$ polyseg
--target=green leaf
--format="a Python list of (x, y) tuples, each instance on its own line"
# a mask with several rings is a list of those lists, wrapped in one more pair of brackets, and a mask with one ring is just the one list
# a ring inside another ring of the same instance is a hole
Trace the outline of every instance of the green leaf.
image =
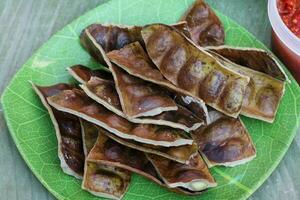
[[(76, 20), (57, 33), (36, 52), (32, 56), (15, 76), (3, 94), (2, 101), (6, 120), (12, 136), (22, 156), (33, 172), (45, 187), (59, 199), (95, 199), (97, 198), (82, 190), (80, 186), (81, 182), (70, 176), (64, 174), (60, 168), (57, 156), (57, 143), (53, 127), (48, 114), (31, 88), (28, 80), (44, 85), (73, 81), (65, 70), (69, 65), (80, 64), (95, 68), (101, 66), (92, 60), (80, 45), (78, 36), (83, 28), (89, 24), (97, 22), (129, 24), (143, 24), (156, 22), (173, 23), (177, 21), (181, 15), (194, 0), (179, 1), (175, 0), (113, 0), (94, 9)], [(293, 83), (286, 85), (286, 91), (279, 108), (275, 122), (271, 124), (244, 117), (242, 119), (249, 131), (257, 148), (257, 158), (247, 164), (233, 168), (217, 167), (211, 170), (218, 183), (218, 187), (209, 190), (201, 195), (202, 200), (215, 199), (246, 199), (262, 184), (275, 168), (284, 155), (295, 135), (300, 121), (300, 89), (294, 79), (288, 74)], [(170, 192), (139, 176), (135, 175), (125, 199), (156, 199), (160, 198), (177, 199), (196, 199), (200, 197), (185, 197)], [(219, 14), (224, 24), (226, 31), (226, 43), (231, 45), (266, 48), (248, 32), (225, 16)]]

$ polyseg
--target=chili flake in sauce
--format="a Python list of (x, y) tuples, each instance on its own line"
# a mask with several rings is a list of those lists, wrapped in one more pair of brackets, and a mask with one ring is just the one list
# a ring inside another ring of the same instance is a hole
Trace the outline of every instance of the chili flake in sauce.
[(300, 38), (300, 0), (278, 0), (277, 3), (278, 10), (281, 17), (283, 21), (286, 25), (296, 36)]

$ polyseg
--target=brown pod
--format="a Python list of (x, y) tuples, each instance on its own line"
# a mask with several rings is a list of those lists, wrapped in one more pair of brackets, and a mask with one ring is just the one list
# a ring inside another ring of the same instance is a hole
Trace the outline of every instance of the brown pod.
[[(143, 176), (156, 183), (162, 186), (175, 192), (187, 194), (192, 195), (198, 194), (199, 191), (194, 191), (187, 189), (183, 187), (175, 187), (171, 188), (165, 183), (163, 178), (157, 173), (156, 168), (149, 160), (145, 153), (141, 152), (118, 143), (106, 136), (105, 134), (99, 133), (99, 136), (95, 145), (88, 157), (88, 161), (90, 161), (116, 167), (125, 169)], [(170, 166), (171, 169), (175, 171), (174, 166)], [(184, 164), (180, 164), (184, 166)], [(164, 160), (164, 158), (161, 159)]]
[[(246, 128), (240, 118), (235, 119), (227, 116), (221, 113), (210, 108), (210, 109), (206, 126), (202, 126), (197, 130), (192, 132), (192, 136), (195, 142), (198, 144), (200, 152), (208, 165), (210, 167), (217, 165), (234, 166), (245, 163), (252, 160), (256, 156), (256, 152), (255, 147), (249, 134)], [(200, 113), (198, 111), (201, 106), (198, 101), (187, 96), (176, 96), (175, 99), (176, 102), (190, 110), (194, 113)], [(215, 143), (218, 138), (219, 142)]]
[(168, 90), (172, 93), (176, 94), (184, 95), (197, 100), (201, 105), (199, 109), (199, 113), (203, 113), (200, 118), (204, 123), (206, 121), (207, 111), (206, 107), (202, 100), (198, 97), (194, 96), (189, 92), (181, 89), (171, 83), (171, 82), (164, 78), (162, 74), (152, 62), (142, 47), (138, 42), (127, 45), (119, 50), (112, 51), (107, 54), (108, 58), (114, 63), (131, 75), (158, 85)]
[(90, 151), (93, 147), (96, 141), (98, 136), (99, 128), (94, 124), (80, 118), (79, 117), (80, 122), (82, 135), (83, 143), (83, 148), (85, 156), (86, 157), (87, 157)]
[(249, 134), (242, 121), (238, 117), (237, 119), (226, 116), (217, 111), (210, 111), (209, 114), (211, 122), (208, 126), (199, 128), (199, 130), (193, 132), (192, 134), (194, 141), (198, 144), (200, 152), (205, 160), (209, 167), (220, 165), (231, 167), (242, 164), (246, 163), (255, 158), (256, 154), (255, 147)]
[[(244, 93), (247, 85), (249, 81), (249, 77), (236, 73), (220, 63), (210, 54), (203, 50), (173, 28), (169, 26), (161, 24), (146, 25), (142, 30), (142, 34), (149, 56), (159, 69), (163, 76), (175, 85), (203, 99), (205, 103), (225, 114), (233, 117), (237, 117), (241, 110)], [(234, 93), (227, 93), (230, 88), (234, 87), (240, 92)]]
[(129, 188), (130, 183), (131, 179), (131, 173), (127, 170), (103, 164), (99, 164), (95, 162), (90, 161), (86, 161), (85, 167), (85, 171), (82, 184), (82, 189), (87, 191), (96, 196), (111, 199), (121, 200)]
[(240, 47), (236, 47), (228, 46), (224, 45), (224, 46), (215, 47), (211, 46), (206, 48), (207, 50), (212, 51), (239, 65), (270, 75), (272, 77), (282, 81), (289, 81), (289, 80), (286, 74), (276, 59), (271, 53), (266, 51), (262, 49), (252, 48)]
[(100, 132), (96, 143), (89, 155), (88, 161), (100, 162), (99, 163), (122, 168), (142, 175), (159, 184), (163, 183), (157, 175), (155, 170), (143, 152), (135, 150), (120, 144), (111, 139), (101, 132)]
[(216, 46), (224, 44), (225, 35), (224, 28), (221, 21), (210, 7), (202, 0), (196, 0), (180, 19), (182, 21), (186, 21), (191, 40), (196, 44), (202, 46)]
[(178, 94), (174, 96), (174, 99), (177, 104), (182, 106), (187, 109), (191, 112), (196, 116), (201, 119), (205, 119), (204, 124), (205, 125), (209, 124), (210, 122), (210, 121), (209, 117), (208, 112), (204, 112), (202, 104), (204, 104), (196, 98), (193, 98), (193, 97), (180, 94)]
[(80, 37), (80, 41), (83, 46), (90, 54), (93, 57), (100, 63), (105, 65), (109, 64), (109, 60), (107, 58), (105, 54), (110, 51), (121, 48), (125, 45), (137, 41), (142, 41), (140, 33), (141, 27), (137, 26), (130, 26), (112, 25), (92, 24), (83, 30)]
[(162, 147), (145, 144), (125, 139), (119, 137), (114, 134), (107, 131), (103, 131), (107, 136), (119, 143), (123, 145), (140, 151), (157, 155), (177, 162), (185, 164), (186, 163), (187, 165), (189, 161), (191, 157), (192, 157), (198, 153), (198, 148), (196, 144), (194, 143), (191, 145), (185, 145), (177, 147)]
[(110, 132), (94, 124), (82, 119), (80, 119), (82, 129), (83, 141), (83, 145), (86, 158), (88, 154), (93, 147), (96, 141), (98, 136), (98, 132), (100, 132), (119, 143), (128, 147), (141, 151), (161, 156), (177, 162), (184, 163), (188, 163), (191, 157), (197, 154), (198, 148), (194, 142), (192, 145), (185, 145), (177, 147), (162, 147), (145, 144), (121, 138)]
[(80, 124), (78, 117), (77, 117), (65, 112), (57, 110), (48, 104), (47, 98), (55, 95), (64, 90), (74, 88), (69, 85), (65, 84), (59, 84), (51, 86), (39, 86), (32, 83), (32, 86), (50, 115), (51, 120), (54, 126), (57, 139), (58, 143), (58, 156), (60, 160), (60, 164), (62, 169), (65, 173), (81, 179), (83, 174), (84, 162), (85, 156), (84, 156), (82, 140), (82, 134)]
[[(99, 62), (104, 65), (110, 66), (110, 61), (105, 54), (113, 50), (117, 50), (133, 42), (139, 42), (143, 45), (143, 40), (141, 36), (141, 32), (142, 26), (135, 26), (115, 25), (111, 24), (107, 25), (101, 24), (92, 24), (83, 30), (80, 36), (80, 40), (82, 45), (90, 54), (93, 57)], [(188, 36), (187, 26), (186, 22), (180, 22), (173, 25), (172, 26)]]
[(168, 159), (162, 158), (156, 155), (147, 154), (148, 159), (149, 159), (157, 171), (159, 175), (168, 187), (173, 188), (178, 188), (178, 187), (186, 189), (190, 191), (202, 191), (208, 188), (214, 187), (218, 186), (214, 179), (212, 175), (211, 175), (207, 166), (199, 154), (196, 155), (190, 159), (188, 164), (184, 164), (178, 163)]
[[(115, 84), (112, 77), (109, 79), (101, 79), (102, 76), (96, 75), (97, 72), (105, 72), (98, 70), (91, 70), (86, 67), (81, 66), (79, 71), (78, 66), (74, 66), (68, 69), (71, 75), (80, 82), (82, 83), (81, 87), (89, 97), (93, 99), (118, 115), (127, 119), (132, 122), (137, 123), (163, 125), (184, 130), (188, 132), (192, 130), (195, 130), (200, 127), (204, 123), (202, 119), (197, 117), (191, 112), (183, 107), (177, 104), (178, 110), (176, 111), (167, 111), (155, 116), (151, 116), (138, 118), (132, 118), (128, 116), (123, 112), (117, 91), (115, 88)], [(83, 80), (87, 77), (91, 78), (88, 82)], [(84, 73), (81, 72), (84, 71)], [(95, 75), (97, 76), (91, 76)]]
[(85, 83), (91, 79), (91, 77), (97, 77), (103, 80), (112, 81), (113, 81), (113, 77), (111, 73), (111, 72), (104, 70), (100, 69), (92, 70), (82, 65), (75, 65), (73, 66), (67, 68), (67, 69), (71, 76), (75, 78), (78, 82), (82, 84)]
[[(250, 81), (246, 88), (245, 96), (244, 96), (241, 114), (250, 117), (266, 121), (271, 123), (274, 121), (279, 104), (282, 97), (284, 93), (285, 87), (285, 83), (266, 74), (234, 63), (220, 55), (215, 53), (216, 52), (211, 52), (217, 59), (229, 68), (241, 74), (246, 75), (250, 77)], [(233, 85), (233, 88), (227, 92), (235, 93), (239, 91)]]
[(138, 142), (160, 146), (165, 146), (167, 147), (172, 146), (191, 145), (194, 141), (188, 137), (185, 132), (178, 129), (175, 129), (164, 126), (160, 126), (148, 124), (137, 124), (130, 122), (124, 118), (117, 115), (91, 99), (81, 90), (74, 89), (72, 90), (65, 90), (54, 96), (48, 98), (49, 104), (61, 111), (67, 112), (73, 114), (97, 125), (113, 133), (122, 138), (134, 140)]
[(111, 68), (114, 78), (117, 91), (118, 92), (123, 111), (126, 115), (132, 118), (142, 117), (149, 116), (154, 116), (159, 114), (165, 111), (176, 111), (178, 108), (172, 98), (166, 94), (166, 91), (162, 90), (158, 87), (151, 83), (145, 81), (136, 77), (132, 76), (122, 69), (112, 64)]
[(129, 187), (131, 179), (131, 172), (125, 169), (116, 167), (108, 164), (104, 162), (95, 162), (89, 158), (94, 155), (90, 153), (86, 160), (85, 165), (84, 174), (82, 184), (82, 189), (87, 191), (96, 196), (102, 197), (110, 199), (114, 199), (118, 200), (122, 198), (126, 193)]

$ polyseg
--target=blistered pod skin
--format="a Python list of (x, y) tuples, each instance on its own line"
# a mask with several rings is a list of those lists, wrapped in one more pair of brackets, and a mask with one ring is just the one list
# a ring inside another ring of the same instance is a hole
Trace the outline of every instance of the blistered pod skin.
[(122, 69), (112, 64), (111, 68), (114, 78), (117, 91), (121, 102), (122, 108), (125, 114), (130, 117), (133, 118), (148, 116), (154, 116), (159, 114), (165, 111), (173, 111), (179, 109), (175, 103), (172, 98), (167, 95), (166, 91), (165, 91), (153, 84), (145, 81), (136, 77), (132, 76)]
[[(92, 148), (86, 159), (83, 178), (82, 187), (85, 190), (97, 196), (112, 199), (122, 199), (129, 187), (129, 184), (131, 180), (131, 172), (125, 169), (116, 167), (117, 166), (110, 165), (105, 162), (98, 162), (90, 158), (94, 157), (94, 148), (96, 148), (98, 136), (104, 133), (100, 130), (99, 134), (97, 132), (97, 137)], [(90, 126), (87, 121), (83, 121), (85, 128)]]
[(250, 78), (250, 80), (246, 88), (245, 94), (243, 100), (243, 105), (241, 106), (246, 107), (251, 104), (251, 103), (254, 99), (256, 94), (255, 95), (256, 88), (255, 83), (252, 78), (251, 80)]
[(133, 172), (139, 172), (143, 175), (161, 185), (161, 181), (151, 174), (155, 174), (155, 170), (148, 164), (149, 162), (146, 157), (144, 153), (127, 147), (114, 141), (102, 133), (99, 133), (99, 136), (97, 140), (95, 145), (89, 155), (88, 161), (93, 161), (104, 164), (105, 163), (111, 166), (119, 167), (125, 169), (129, 170)]
[(89, 154), (94, 147), (98, 138), (98, 132), (102, 129), (96, 126), (96, 125), (82, 119), (80, 119), (81, 126), (82, 130), (83, 146), (85, 155), (86, 155), (86, 159), (84, 168), (84, 172), (82, 184), (82, 189), (87, 191), (96, 196), (103, 197), (111, 199), (121, 199), (125, 194), (128, 189), (131, 178), (131, 173), (127, 170), (104, 164), (95, 162), (93, 161), (89, 161)]
[(199, 87), (199, 96), (205, 96), (206, 101), (211, 102), (217, 102), (218, 100), (218, 98), (221, 92), (225, 86), (225, 82), (227, 81), (227, 77), (223, 74), (222, 73), (217, 71), (212, 71), (214, 72), (209, 73), (203, 81), (202, 83), (203, 84), (199, 83), (203, 86)]
[(95, 162), (91, 161), (86, 161), (85, 168), (84, 178), (82, 184), (82, 189), (87, 191), (96, 196), (110, 199), (114, 199), (118, 200), (122, 198), (128, 190), (131, 179), (131, 173), (127, 170), (107, 165), (103, 164), (99, 164)]
[(177, 162), (184, 163), (182, 164), (188, 163), (190, 158), (197, 154), (198, 150), (198, 146), (194, 143), (191, 145), (185, 145), (177, 147), (159, 147), (151, 145), (132, 141), (133, 140), (127, 140), (119, 137), (103, 129), (102, 132), (107, 136), (117, 142), (121, 144), (130, 148), (138, 150), (144, 152), (153, 154), (158, 155), (165, 158), (176, 161)]
[(87, 82), (85, 83), (84, 88), (88, 88), (91, 91), (97, 96), (99, 97), (104, 101), (108, 103), (112, 106), (118, 110), (122, 110), (122, 109), (118, 94), (115, 88), (115, 84), (113, 80), (109, 81), (107, 81), (97, 77), (91, 77), (91, 79)]
[(122, 117), (126, 117), (122, 110), (121, 104), (119, 98), (117, 91), (115, 87), (114, 79), (112, 74), (104, 71), (102, 70), (93, 70), (83, 66), (75, 66), (68, 68), (69, 73), (78, 81), (82, 84), (80, 86), (87, 95), (110, 110)]
[(191, 145), (193, 141), (191, 138), (188, 138), (185, 132), (181, 130), (168, 127), (164, 126), (160, 126), (149, 124), (135, 124), (116, 114), (89, 98), (82, 90), (74, 89), (72, 90), (67, 90), (63, 91), (56, 95), (49, 98), (48, 99), (49, 104), (59, 110), (75, 115), (95, 124), (113, 133), (122, 138), (134, 140), (138, 142), (160, 146), (165, 146), (167, 147), (172, 146)]
[[(177, 82), (177, 75), (179, 72), (183, 67), (187, 61), (187, 51), (184, 46), (175, 46), (171, 45), (174, 46), (168, 50), (168, 54), (165, 56), (164, 57), (160, 63), (160, 70), (163, 75), (170, 81), (173, 83)], [(163, 51), (161, 55), (164, 55)]]
[[(127, 119), (131, 122), (137, 123), (150, 124), (163, 125), (184, 130), (188, 132), (192, 130), (195, 130), (205, 123), (204, 122), (203, 117), (200, 118), (187, 109), (177, 104), (178, 110), (174, 111), (165, 111), (158, 115), (154, 116), (150, 116), (137, 118), (133, 118), (128, 116), (123, 112), (117, 90), (116, 89), (112, 74), (102, 70), (92, 70), (86, 67), (80, 66), (74, 66), (68, 69), (70, 74), (77, 80), (83, 84), (80, 86), (88, 96), (107, 108), (116, 114)], [(159, 90), (164, 91), (164, 89), (162, 88)]]
[(175, 96), (174, 99), (176, 103), (184, 107), (193, 113), (193, 114), (202, 119), (204, 119), (204, 126), (210, 123), (210, 118), (207, 110), (203, 110), (203, 106), (201, 101), (198, 100), (198, 99), (191, 96), (181, 95), (179, 94)]
[(261, 89), (257, 91), (256, 100), (257, 105), (261, 112), (268, 116), (273, 115), (274, 115), (274, 112), (276, 112), (278, 102), (280, 98), (280, 93), (277, 97), (276, 90), (271, 86), (265, 86), (267, 87), (259, 88)]
[(205, 63), (201, 62), (200, 60), (194, 59), (190, 59), (186, 65), (188, 67), (182, 68), (181, 67), (181, 71), (179, 73), (178, 79), (178, 83), (181, 85), (182, 89), (188, 90), (192, 92), (193, 93), (198, 93), (198, 86), (199, 82), (201, 82), (207, 74), (206, 74), (205, 70), (204, 70), (206, 66)]
[(128, 73), (133, 76), (138, 77), (142, 79), (159, 85), (168, 89), (172, 91), (184, 93), (185, 91), (180, 89), (172, 84), (163, 76), (156, 66), (152, 62), (143, 48), (140, 43), (136, 42), (125, 46), (124, 48), (110, 52), (107, 55), (110, 60), (117, 65), (123, 69)]
[(216, 111), (210, 111), (209, 114), (211, 121), (211, 123), (205, 127), (202, 127), (192, 133), (192, 136), (197, 144), (202, 155), (209, 167), (220, 165), (231, 167), (238, 165), (243, 164), (251, 160), (256, 157), (256, 152), (255, 147), (249, 134), (242, 121), (238, 117), (237, 119), (226, 116)]
[[(224, 88), (225, 92), (223, 94), (221, 102), (225, 102), (224, 103), (223, 105), (224, 109), (229, 110), (232, 112), (236, 112), (241, 109), (245, 92), (241, 86), (242, 84), (243, 83), (233, 82), (230, 84), (229, 83), (225, 89)], [(242, 79), (238, 80), (241, 81), (242, 81)]]
[[(158, 85), (167, 90), (177, 95), (177, 94), (187, 96), (191, 96), (189, 97), (196, 100), (199, 102), (197, 110), (202, 115), (197, 115), (199, 119), (204, 123), (207, 119), (207, 109), (202, 99), (194, 95), (190, 92), (174, 85), (163, 76), (159, 70), (153, 63), (148, 56), (145, 51), (139, 43), (135, 42), (125, 46), (121, 49), (110, 52), (107, 55), (110, 60), (119, 67), (126, 71), (127, 73), (131, 75)], [(196, 65), (194, 66), (195, 71), (191, 72), (193, 77), (199, 75), (199, 73), (197, 73), (201, 67), (198, 67), (198, 65), (203, 65), (196, 61), (196, 62), (188, 66)], [(180, 82), (180, 85), (185, 86), (189, 86)], [(190, 78), (187, 75), (185, 80)], [(191, 89), (195, 87), (187, 87)], [(183, 72), (179, 74), (184, 74)], [(195, 90), (198, 91), (198, 88)]]
[[(233, 104), (232, 102), (238, 103), (235, 96), (229, 96), (226, 98), (221, 99), (225, 94), (225, 89), (231, 84), (239, 84), (243, 94), (249, 81), (249, 77), (240, 74), (228, 68), (217, 60), (203, 49), (197, 46), (182, 34), (171, 27), (163, 24), (154, 24), (145, 26), (142, 30), (142, 34), (149, 56), (158, 68), (165, 78), (180, 88), (185, 90), (202, 99), (207, 104), (223, 113), (233, 117), (237, 117), (241, 110), (242, 101), (239, 101), (240, 105), (234, 105), (234, 109), (225, 105)], [(195, 87), (188, 88), (180, 83), (189, 78), (194, 78), (193, 82), (198, 84)], [(194, 73), (192, 77), (190, 75), (189, 71)], [(161, 42), (165, 38), (167, 42)], [(227, 100), (230, 102), (223, 102), (223, 100)], [(155, 51), (159, 50), (159, 54)], [(171, 70), (173, 66), (173, 71)]]
[(93, 37), (97, 42), (98, 44), (102, 46), (105, 52), (108, 52), (117, 49), (119, 49), (128, 44), (134, 41), (142, 41), (142, 37), (141, 39), (140, 34), (141, 27), (136, 26), (110, 25), (93, 24), (87, 28)]
[(239, 102), (242, 100), (241, 114), (250, 117), (266, 121), (271, 123), (274, 121), (279, 104), (284, 93), (285, 87), (285, 82), (280, 80), (276, 79), (269, 75), (234, 63), (222, 56), (214, 52), (211, 52), (212, 55), (222, 63), (226, 65), (229, 68), (241, 74), (249, 76), (250, 78), (249, 84), (247, 86), (244, 94), (244, 98), (241, 98), (242, 90), (240, 87), (241, 84), (233, 84), (227, 89), (226, 96), (222, 98), (228, 98), (228, 96), (234, 96), (230, 99), (235, 100), (233, 101), (223, 100), (225, 106), (229, 106), (237, 109), (239, 108), (234, 105), (240, 105), (235, 102)]
[(196, 0), (181, 18), (180, 21), (187, 21), (188, 30), (190, 34), (190, 39), (198, 45), (203, 46), (216, 46), (224, 44), (225, 35), (224, 28), (220, 20), (211, 8), (202, 0)]
[[(110, 66), (111, 64), (109, 60), (105, 54), (113, 50), (117, 50), (123, 47), (128, 44), (135, 42), (140, 42), (143, 46), (143, 40), (141, 36), (141, 32), (142, 26), (128, 26), (112, 24), (91, 24), (83, 30), (80, 36), (80, 41), (83, 47), (88, 51), (90, 55), (94, 58), (100, 63), (106, 66)], [(186, 22), (181, 22), (171, 25), (181, 32), (189, 37), (189, 33)]]
[(191, 191), (202, 191), (208, 188), (218, 186), (214, 179), (205, 163), (199, 154), (195, 155), (194, 157), (190, 158), (189, 164), (183, 164), (172, 161), (155, 155), (147, 154), (147, 156), (157, 171), (159, 175), (168, 186), (172, 188), (181, 187)]
[[(112, 167), (116, 167), (136, 173), (158, 184), (163, 187), (175, 192), (190, 195), (195, 195), (200, 193), (197, 191), (193, 191), (183, 187), (169, 187), (164, 181), (164, 177), (160, 176), (156, 169), (150, 161), (148, 157), (144, 152), (136, 150), (115, 141), (104, 134), (99, 132), (98, 138), (95, 144), (88, 157), (87, 162), (93, 162), (98, 164), (102, 164), (108, 165)], [(183, 166), (189, 166), (184, 164), (180, 164)], [(175, 166), (170, 166), (176, 170)], [(160, 158), (164, 159), (163, 157), (157, 156)]]
[(104, 54), (110, 51), (121, 48), (127, 44), (137, 41), (142, 41), (140, 34), (141, 27), (135, 26), (108, 25), (96, 24), (92, 24), (83, 30), (80, 37), (80, 41), (83, 46), (96, 60), (102, 64), (106, 65), (108, 61)]
[(271, 53), (266, 51), (262, 49), (252, 48), (239, 47), (235, 47), (224, 45), (225, 46), (220, 46), (216, 47), (212, 46), (206, 48), (207, 50), (212, 51), (220, 55), (236, 64), (267, 74), (274, 78), (282, 81), (289, 80), (286, 74), (276, 59)]
[(58, 143), (58, 156), (60, 160), (60, 164), (62, 169), (65, 173), (73, 176), (77, 178), (82, 178), (85, 158), (83, 150), (82, 137), (82, 133), (80, 125), (79, 118), (70, 114), (60, 111), (50, 106), (46, 98), (53, 96), (66, 89), (72, 89), (73, 87), (69, 85), (65, 84), (58, 84), (51, 86), (39, 86), (32, 84), (33, 88), (37, 94), (40, 98), (43, 104), (47, 109), (49, 113), (52, 122), (54, 126), (57, 139)]
[(78, 82), (82, 84), (87, 82), (93, 77), (97, 77), (103, 80), (109, 81), (113, 81), (113, 77), (111, 73), (107, 71), (99, 69), (95, 70), (92, 70), (85, 66), (81, 65), (75, 65), (73, 66), (67, 68), (67, 69), (71, 76), (77, 80)]
[(99, 128), (94, 124), (82, 119), (79, 119), (80, 121), (82, 136), (83, 144), (83, 148), (85, 156), (86, 157), (87, 157), (90, 151), (93, 147), (98, 137)]

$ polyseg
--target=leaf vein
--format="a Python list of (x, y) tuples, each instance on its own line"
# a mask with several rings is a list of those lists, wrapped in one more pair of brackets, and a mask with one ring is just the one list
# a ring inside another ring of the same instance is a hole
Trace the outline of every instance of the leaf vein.
[(250, 188), (247, 186), (243, 184), (227, 174), (216, 168), (213, 168), (213, 170), (227, 180), (228, 180), (228, 184), (230, 182), (234, 184), (235, 185), (249, 194), (252, 194), (252, 192), (251, 188)]

